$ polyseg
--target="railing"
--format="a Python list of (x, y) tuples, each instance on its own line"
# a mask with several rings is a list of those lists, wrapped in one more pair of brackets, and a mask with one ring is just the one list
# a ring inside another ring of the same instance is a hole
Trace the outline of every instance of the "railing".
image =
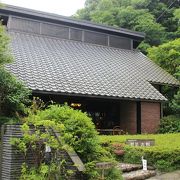
[(122, 129), (118, 129), (115, 128), (111, 129), (97, 129), (97, 130), (100, 134), (109, 135), (118, 135), (125, 134), (125, 133)]

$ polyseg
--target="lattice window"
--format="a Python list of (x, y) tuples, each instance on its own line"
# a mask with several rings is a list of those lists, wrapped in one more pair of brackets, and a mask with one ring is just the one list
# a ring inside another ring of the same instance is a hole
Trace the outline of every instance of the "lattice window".
[(38, 22), (30, 20), (18, 18), (16, 17), (12, 17), (9, 27), (9, 29), (17, 30), (33, 33), (40, 33), (40, 22)]
[(71, 28), (70, 29), (70, 39), (73, 40), (82, 41), (82, 30)]
[(130, 39), (116, 36), (109, 36), (109, 46), (118, 48), (127, 49), (131, 49), (131, 40)]
[(93, 43), (93, 44), (106, 45), (108, 44), (108, 36), (104, 34), (94, 32), (86, 31), (84, 33), (84, 42)]
[(53, 36), (58, 37), (65, 39), (69, 39), (69, 28), (64, 26), (55, 25), (51, 24), (42, 23), (41, 28), (41, 34)]

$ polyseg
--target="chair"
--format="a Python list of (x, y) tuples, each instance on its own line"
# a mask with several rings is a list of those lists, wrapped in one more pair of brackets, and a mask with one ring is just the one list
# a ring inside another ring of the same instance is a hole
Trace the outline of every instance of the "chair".
[(120, 135), (124, 132), (123, 131), (120, 126), (114, 126), (113, 129), (113, 135)]

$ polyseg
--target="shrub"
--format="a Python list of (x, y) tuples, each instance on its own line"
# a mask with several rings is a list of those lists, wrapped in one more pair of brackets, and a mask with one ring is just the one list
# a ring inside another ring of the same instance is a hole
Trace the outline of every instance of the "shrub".
[(179, 163), (180, 165), (180, 149), (173, 150), (167, 149), (160, 149), (156, 147), (136, 147), (126, 146), (125, 149), (125, 153), (123, 159), (124, 162), (129, 163), (142, 164), (141, 159), (142, 155), (147, 161), (149, 166), (150, 165), (151, 165), (157, 168), (158, 170), (163, 171), (171, 171), (180, 168)]
[(14, 118), (10, 117), (0, 116), (0, 142), (1, 140), (1, 127), (2, 125), (7, 123), (10, 124), (18, 123), (19, 121), (19, 119), (18, 118)]
[(148, 161), (150, 165), (153, 165), (158, 169), (162, 171), (170, 171), (175, 169), (179, 169), (180, 168), (179, 163), (180, 165), (180, 149), (162, 149), (160, 150), (159, 148), (155, 147), (151, 148), (144, 148), (143, 151), (145, 155), (144, 155), (145, 157)]
[(123, 180), (122, 175), (120, 170), (116, 168), (112, 168), (108, 170), (106, 170), (106, 178), (107, 176), (106, 180)]
[(143, 153), (142, 149), (134, 148), (136, 147), (132, 148), (128, 146), (123, 149), (125, 149), (125, 153), (123, 159), (124, 162), (128, 163), (132, 163), (136, 164), (137, 163), (141, 163), (141, 157), (144, 156), (144, 151)]
[(37, 114), (29, 117), (29, 121), (31, 122), (35, 118), (41, 120), (54, 120), (54, 121), (59, 123), (63, 123), (66, 128), (65, 127), (65, 132), (67, 132), (69, 136), (65, 137), (67, 143), (74, 148), (74, 149), (80, 156), (84, 162), (92, 161), (101, 159), (102, 155), (105, 156), (110, 156), (110, 154), (106, 154), (107, 152), (101, 147), (100, 142), (97, 135), (98, 135), (97, 131), (95, 130), (95, 126), (92, 121), (87, 115), (87, 114), (82, 112), (78, 110), (75, 110), (66, 105), (62, 106), (58, 105), (51, 105), (51, 106), (43, 111), (38, 111)]
[(17, 113), (15, 112), (22, 113), (23, 113), (25, 108), (25, 103), (26, 105), (29, 101), (29, 99), (30, 91), (19, 81), (11, 74), (4, 69), (5, 68), (0, 68), (0, 115), (9, 116), (13, 116)]
[[(58, 158), (59, 151), (67, 149), (67, 145), (63, 143), (64, 128), (64, 124), (57, 123), (52, 120), (42, 120), (40, 121), (34, 120), (32, 125), (27, 122), (22, 125), (21, 128), (23, 135), (21, 138), (11, 138), (11, 144), (15, 146), (18, 151), (20, 152), (23, 159), (23, 163), (22, 168), (20, 180), (32, 179), (47, 180), (51, 179), (68, 180), (70, 175), (70, 174), (74, 173), (70, 169), (66, 169), (66, 162), (64, 159)], [(51, 154), (49, 157), (45, 152), (47, 145), (51, 150)], [(29, 164), (28, 154), (31, 155), (31, 162), (33, 162), (33, 166)], [(53, 132), (59, 132), (61, 135), (57, 139)]]
[(17, 118), (10, 117), (0, 116), (0, 128), (1, 126), (2, 125), (7, 123), (10, 124), (18, 123), (19, 121), (19, 119)]
[(24, 112), (24, 104), (26, 104), (28, 100), (29, 92), (29, 90), (19, 81), (10, 73), (6, 71), (5, 66), (7, 63), (11, 63), (13, 58), (10, 51), (9, 45), (9, 41), (10, 39), (8, 35), (4, 26), (2, 26), (2, 22), (0, 22), (0, 116), (13, 116), (17, 113), (15, 112), (22, 113), (23, 110)]
[[(180, 116), (180, 88), (176, 95), (174, 95), (174, 99), (172, 101), (171, 106), (175, 113)], [(180, 80), (180, 66), (179, 69), (178, 74)]]
[(155, 165), (158, 170), (163, 171), (169, 171), (173, 170), (173, 168), (171, 164), (171, 162), (168, 162), (162, 159), (160, 160), (158, 160)]
[(121, 143), (125, 143), (126, 139), (155, 139), (155, 146), (145, 147), (137, 147), (125, 145), (124, 147), (125, 153), (122, 159), (120, 160), (129, 163), (141, 163), (141, 157), (144, 156), (144, 158), (148, 160), (148, 165), (152, 165), (154, 166), (161, 171), (169, 171), (173, 170), (178, 169), (180, 168), (180, 140), (179, 142), (180, 137), (180, 133), (174, 133), (172, 134), (157, 134), (151, 135), (153, 134), (147, 135), (131, 135), (111, 136), (100, 136), (100, 139), (103, 144), (111, 142), (112, 143), (116, 142)]
[(171, 116), (164, 117), (161, 119), (159, 128), (158, 132), (161, 133), (171, 133), (180, 132), (180, 116), (179, 116), (169, 115)]
[[(30, 114), (28, 118), (27, 119), (28, 122), (34, 124), (34, 122), (43, 121), (53, 121), (58, 124), (63, 124), (65, 128), (64, 129), (64, 133), (63, 140), (75, 150), (85, 164), (86, 168), (86, 179), (90, 179), (94, 178), (97, 179), (100, 175), (95, 165), (97, 161), (106, 161), (115, 162), (110, 153), (107, 151), (101, 146), (97, 131), (95, 130), (95, 126), (92, 121), (87, 115), (87, 114), (82, 112), (78, 110), (75, 110), (70, 107), (66, 105), (62, 106), (58, 105), (50, 105), (48, 108), (42, 111), (35, 111), (35, 114)], [(114, 169), (110, 174), (114, 176), (118, 176)]]

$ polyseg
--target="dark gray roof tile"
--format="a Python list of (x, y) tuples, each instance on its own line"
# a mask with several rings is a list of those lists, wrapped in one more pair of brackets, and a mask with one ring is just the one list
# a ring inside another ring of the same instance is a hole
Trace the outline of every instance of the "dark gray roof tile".
[(124, 98), (156, 100), (166, 100), (166, 98), (152, 86), (149, 82), (161, 83), (165, 84), (178, 85), (179, 82), (155, 64), (140, 52), (107, 47), (59, 39), (55, 38), (16, 32), (9, 32), (12, 38), (11, 48), (15, 58), (15, 62), (6, 67), (20, 79), (25, 82), (26, 85), (33, 90), (50, 91), (54, 92), (67, 93), (83, 94)]

